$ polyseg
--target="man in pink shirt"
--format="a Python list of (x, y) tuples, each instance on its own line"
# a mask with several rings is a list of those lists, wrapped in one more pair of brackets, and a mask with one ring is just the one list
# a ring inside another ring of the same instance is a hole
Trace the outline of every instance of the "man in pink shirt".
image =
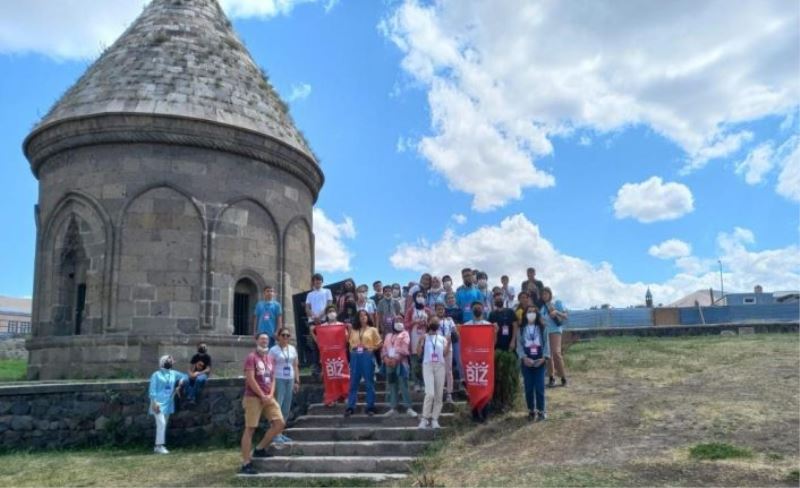
[[(251, 462), (252, 458), (263, 458), (272, 456), (266, 449), (273, 439), (283, 431), (285, 424), (279, 405), (274, 397), (274, 365), (268, 354), (269, 346), (269, 336), (263, 332), (256, 335), (256, 349), (247, 356), (244, 363), (245, 381), (245, 388), (242, 403), (244, 409), (245, 427), (241, 441), (242, 465), (239, 472), (243, 474), (252, 475), (258, 474)], [(251, 455), (252, 438), (262, 416), (271, 422), (271, 425)]]

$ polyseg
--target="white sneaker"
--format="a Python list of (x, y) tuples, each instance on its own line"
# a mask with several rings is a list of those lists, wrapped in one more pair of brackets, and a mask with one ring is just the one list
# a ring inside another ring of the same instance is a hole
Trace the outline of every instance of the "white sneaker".
[(424, 429), (428, 428), (428, 423), (427, 419), (423, 418), (422, 418), (418, 426), (418, 429)]
[(169, 451), (162, 445), (158, 446), (155, 446), (154, 451), (155, 454), (169, 454)]
[(387, 417), (391, 417), (397, 414), (398, 413), (396, 409), (392, 408), (391, 407), (384, 415)]
[(441, 427), (439, 423), (438, 424), (438, 420), (435, 419), (431, 421), (431, 428), (436, 429), (440, 429)]
[(418, 416), (417, 412), (414, 411), (413, 408), (409, 407), (406, 412), (408, 416), (412, 417), (413, 418), (417, 418)]

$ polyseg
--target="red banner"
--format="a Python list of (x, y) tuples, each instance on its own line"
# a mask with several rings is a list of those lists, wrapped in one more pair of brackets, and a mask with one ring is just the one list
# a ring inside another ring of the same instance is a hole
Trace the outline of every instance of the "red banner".
[(346, 328), (344, 324), (338, 325), (322, 325), (315, 328), (316, 341), (319, 349), (324, 386), (324, 403), (329, 404), (346, 398), (349, 392), (349, 383), (350, 379), (349, 368), (346, 346)]
[(487, 405), (492, 399), (494, 386), (494, 342), (495, 330), (493, 325), (464, 325), (459, 328), (460, 337), (461, 359), (465, 375), (469, 402), (472, 409), (480, 409)]

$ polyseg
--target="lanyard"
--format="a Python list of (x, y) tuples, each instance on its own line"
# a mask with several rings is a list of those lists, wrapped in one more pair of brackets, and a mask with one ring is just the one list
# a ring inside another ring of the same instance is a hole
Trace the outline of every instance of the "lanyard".
[(281, 349), (281, 355), (282, 355), (284, 359), (286, 364), (289, 365), (290, 359), (289, 349), (289, 345), (287, 345), (285, 355), (283, 349)]
[[(429, 339), (430, 337), (431, 353), (432, 355), (436, 353), (436, 346), (438, 343), (437, 337), (438, 333), (433, 335), (428, 335)], [(427, 338), (426, 341), (427, 343)]]

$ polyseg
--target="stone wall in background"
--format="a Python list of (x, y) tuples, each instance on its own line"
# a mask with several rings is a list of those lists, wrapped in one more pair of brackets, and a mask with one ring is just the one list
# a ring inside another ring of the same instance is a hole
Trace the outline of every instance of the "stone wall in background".
[(14, 337), (12, 338), (7, 338), (0, 340), (0, 360), (13, 359), (22, 359), (27, 360), (28, 357), (28, 353), (25, 347), (25, 337)]
[[(155, 428), (153, 417), (147, 414), (148, 399), (147, 394), (148, 382), (143, 380), (129, 381), (7, 385), (0, 387), (0, 449), (48, 449), (103, 445), (150, 445), (154, 442)], [(244, 378), (213, 378), (208, 382), (198, 404), (180, 409), (170, 417), (167, 438), (167, 446), (222, 444), (236, 444), (240, 438), (243, 425), (243, 413), (241, 405)], [(292, 417), (302, 414), (309, 403), (320, 402), (322, 398), (322, 385), (306, 382), (293, 403)]]

